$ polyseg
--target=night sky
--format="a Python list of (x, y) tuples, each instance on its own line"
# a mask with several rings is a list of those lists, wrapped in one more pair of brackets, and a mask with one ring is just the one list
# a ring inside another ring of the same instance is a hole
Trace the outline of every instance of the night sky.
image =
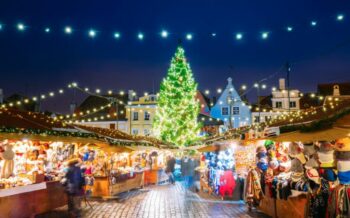
[[(345, 0), (283, 0), (272, 0), (268, 1), (254, 0), (229, 1), (217, 0), (167, 0), (151, 1), (147, 0), (81, 1), (14, 1), (0, 1), (0, 22), (5, 25), (0, 34), (0, 88), (4, 89), (6, 96), (16, 92), (30, 96), (64, 87), (74, 80), (84, 87), (119, 90), (135, 89), (139, 92), (157, 90), (161, 80), (166, 74), (171, 58), (175, 51), (179, 38), (182, 38), (184, 48), (200, 90), (210, 89), (213, 93), (218, 87), (225, 88), (227, 77), (232, 77), (235, 85), (247, 84), (251, 86), (254, 82), (279, 71), (278, 75), (266, 82), (269, 86), (276, 85), (279, 77), (286, 76), (281, 67), (288, 59), (292, 64), (291, 85), (303, 91), (315, 91), (317, 83), (350, 80), (350, 2)], [(56, 111), (66, 111), (73, 96), (70, 94), (50, 100), (47, 104), (48, 109)], [(96, 38), (92, 39), (86, 35), (90, 27), (99, 31)], [(15, 25), (21, 21), (29, 27), (23, 32), (18, 32)], [(64, 34), (63, 27), (69, 25), (75, 30), (71, 36)], [(170, 34), (168, 39), (162, 39), (158, 33), (163, 29), (168, 30)], [(243, 40), (237, 42), (234, 37), (235, 32), (243, 32), (244, 36)], [(260, 38), (261, 31), (270, 31), (270, 36), (266, 41)], [(345, 18), (342, 22), (336, 21), (337, 13), (345, 13)], [(186, 41), (184, 35), (188, 32), (193, 33), (193, 41)], [(140, 30), (146, 35), (143, 41), (137, 40), (137, 34)], [(120, 31), (121, 35), (120, 41), (113, 38), (113, 31)], [(284, 28), (291, 24), (295, 30), (291, 33), (287, 33)], [(310, 20), (318, 20), (318, 25), (314, 28), (310, 26)], [(51, 33), (45, 34), (43, 29), (48, 25), (51, 29)], [(212, 31), (217, 33), (216, 37), (211, 36)], [(253, 99), (254, 93), (249, 94)]]

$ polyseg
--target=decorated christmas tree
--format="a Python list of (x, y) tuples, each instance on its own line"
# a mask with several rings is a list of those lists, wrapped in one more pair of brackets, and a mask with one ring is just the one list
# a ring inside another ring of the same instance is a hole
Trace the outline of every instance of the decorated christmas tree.
[(189, 65), (186, 60), (183, 48), (179, 46), (173, 58), (172, 58), (170, 67), (166, 78), (162, 82), (160, 86), (160, 91), (158, 101), (158, 106), (154, 121), (154, 130), (156, 135), (163, 140), (174, 143), (178, 146), (187, 146), (197, 139), (200, 128), (199, 124), (197, 121), (197, 117), (199, 113), (199, 103), (195, 96), (196, 96), (197, 84), (194, 79)]

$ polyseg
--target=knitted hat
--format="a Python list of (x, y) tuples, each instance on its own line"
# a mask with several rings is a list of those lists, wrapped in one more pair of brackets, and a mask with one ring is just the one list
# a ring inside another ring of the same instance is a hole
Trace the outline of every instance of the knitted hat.
[(350, 138), (342, 138), (344, 139), (340, 139), (336, 141), (335, 145), (335, 149), (339, 151), (350, 151)]
[(324, 141), (320, 141), (322, 142), (319, 142), (319, 151), (322, 152), (326, 152), (334, 150), (334, 145), (329, 142)]
[(335, 151), (335, 156), (337, 160), (350, 160), (350, 151)]
[(294, 172), (291, 174), (291, 178), (293, 182), (297, 182), (301, 180), (304, 176), (304, 172)]
[(320, 176), (326, 180), (329, 181), (333, 182), (337, 180), (337, 176), (334, 171), (333, 169), (320, 169), (319, 172)]
[(272, 158), (270, 162), (269, 163), (269, 167), (273, 169), (277, 169), (279, 167), (279, 163), (277, 159), (278, 158)]
[(298, 159), (293, 159), (291, 162), (291, 167), (290, 171), (295, 172), (302, 172), (304, 171), (303, 166), (300, 160)]
[(261, 146), (257, 147), (256, 153), (257, 151), (257, 153), (262, 152), (267, 152), (266, 148), (264, 147), (266, 146)]
[(307, 161), (305, 165), (305, 167), (306, 169), (317, 168), (319, 167), (319, 164), (315, 158), (316, 157), (313, 157)]
[(267, 157), (267, 153), (263, 151), (257, 153), (257, 156), (260, 160), (260, 158), (264, 158)]
[(316, 150), (313, 143), (309, 144), (304, 144), (304, 153), (305, 155), (310, 157), (311, 156), (315, 154), (316, 152)]
[(317, 152), (318, 156), (318, 160), (320, 163), (320, 167), (330, 167), (334, 166), (334, 151), (328, 151), (326, 152)]
[(280, 162), (279, 170), (282, 172), (288, 172), (290, 170), (291, 166), (291, 162), (292, 161), (288, 160), (284, 162)]
[(343, 172), (350, 171), (350, 161), (343, 161), (339, 160), (337, 163), (337, 168), (338, 172)]
[(304, 149), (302, 144), (300, 143), (291, 142), (289, 145), (289, 155), (293, 157), (294, 156), (299, 154), (303, 152), (303, 148)]
[(311, 180), (315, 182), (316, 184), (320, 184), (320, 178), (319, 174), (316, 169), (307, 169), (306, 172), (307, 177)]
[(340, 184), (346, 185), (350, 185), (350, 171), (346, 171), (342, 172), (339, 171), (338, 173), (338, 177)]

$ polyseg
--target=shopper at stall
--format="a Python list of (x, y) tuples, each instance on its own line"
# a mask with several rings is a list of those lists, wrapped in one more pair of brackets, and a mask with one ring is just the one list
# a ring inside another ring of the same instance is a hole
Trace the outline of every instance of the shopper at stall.
[(185, 156), (181, 161), (181, 172), (183, 179), (184, 183), (183, 183), (186, 190), (189, 189), (191, 189), (193, 185), (194, 168), (194, 161), (190, 158), (187, 156)]
[(167, 157), (166, 168), (166, 172), (169, 177), (169, 181), (171, 184), (175, 184), (175, 179), (174, 175), (175, 167), (176, 160), (175, 159), (172, 155), (170, 155)]
[(84, 178), (82, 174), (82, 171), (79, 165), (80, 161), (79, 159), (73, 159), (69, 161), (68, 162), (68, 170), (65, 177), (66, 180), (65, 183), (68, 200), (68, 211), (72, 216), (77, 218), (81, 217), (81, 202), (84, 191), (83, 189), (84, 183)]

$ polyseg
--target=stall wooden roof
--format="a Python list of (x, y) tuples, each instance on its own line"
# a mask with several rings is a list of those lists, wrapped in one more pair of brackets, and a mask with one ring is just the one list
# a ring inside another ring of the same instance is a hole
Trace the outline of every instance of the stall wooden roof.
[(53, 118), (50, 117), (44, 114), (35, 112), (19, 110), (14, 108), (0, 108), (0, 127), (9, 127), (16, 128), (35, 129), (45, 130), (62, 129), (71, 130), (75, 128), (73, 127)]
[(131, 135), (123, 132), (119, 130), (108, 129), (106, 128), (93, 127), (82, 125), (73, 125), (77, 128), (94, 133), (98, 134), (105, 137), (112, 139), (119, 139), (137, 142), (145, 142), (153, 145), (159, 147), (167, 148), (169, 147), (173, 147), (173, 145), (171, 144), (152, 137), (140, 136)]

